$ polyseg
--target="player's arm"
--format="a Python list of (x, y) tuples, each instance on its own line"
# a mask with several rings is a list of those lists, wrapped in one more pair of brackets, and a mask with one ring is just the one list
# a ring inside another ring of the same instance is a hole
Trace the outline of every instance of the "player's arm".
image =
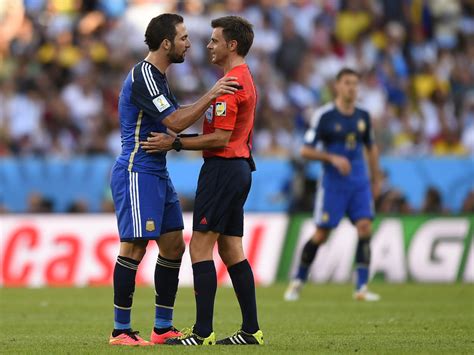
[[(179, 150), (197, 150), (220, 149), (225, 147), (228, 143), (232, 134), (231, 130), (216, 129), (215, 131), (209, 134), (194, 136), (196, 137), (190, 137), (180, 138)], [(141, 148), (150, 153), (156, 153), (162, 151), (168, 151), (172, 149), (177, 149), (173, 145), (175, 138), (166, 134), (151, 132), (152, 136), (147, 139), (147, 141), (141, 142)]]
[(333, 165), (342, 175), (348, 175), (351, 170), (351, 165), (347, 158), (336, 154), (332, 154), (305, 144), (301, 149), (300, 153), (303, 158), (310, 160), (314, 160), (319, 161)]
[(380, 193), (381, 176), (379, 164), (379, 151), (377, 146), (375, 142), (373, 129), (371, 125), (371, 121), (369, 116), (367, 116), (367, 126), (368, 128), (365, 135), (364, 134), (363, 140), (365, 147), (366, 156), (369, 169), (373, 195), (374, 199), (377, 198)]
[(337, 170), (343, 175), (348, 175), (352, 169), (350, 163), (345, 157), (338, 155), (329, 153), (323, 150), (318, 148), (319, 144), (318, 143), (323, 141), (324, 137), (324, 125), (321, 121), (321, 115), (318, 109), (313, 115), (311, 119), (311, 124), (304, 137), (304, 144), (300, 152), (301, 156), (306, 159), (320, 161), (324, 163), (328, 163), (336, 167)]
[(179, 133), (193, 124), (205, 113), (212, 101), (222, 95), (229, 94), (234, 94), (238, 89), (239, 82), (238, 84), (235, 77), (223, 77), (217, 81), (213, 88), (193, 104), (180, 108), (172, 113), (162, 120), (162, 123), (168, 128), (177, 133)]

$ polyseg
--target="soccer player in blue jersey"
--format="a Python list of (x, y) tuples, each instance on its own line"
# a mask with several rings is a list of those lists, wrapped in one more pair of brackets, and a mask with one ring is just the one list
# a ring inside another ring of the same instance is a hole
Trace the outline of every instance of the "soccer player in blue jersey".
[[(315, 232), (304, 246), (296, 276), (291, 282), (284, 296), (285, 300), (290, 301), (298, 300), (303, 285), (307, 280), (310, 267), (316, 255), (319, 246), (327, 240), (332, 230), (346, 214), (357, 228), (358, 240), (355, 259), (356, 265), (356, 281), (354, 298), (359, 300), (376, 301), (380, 299), (379, 295), (369, 292), (367, 286), (369, 275), (370, 253), (370, 240), (372, 231), (373, 207), (373, 195), (378, 193), (379, 178), (378, 151), (374, 141), (371, 123), (368, 112), (357, 107), (356, 102), (359, 77), (358, 72), (345, 67), (337, 75), (335, 84), (336, 96), (334, 101), (319, 108), (312, 117), (311, 125), (304, 137), (304, 145), (301, 151), (302, 157), (311, 160), (317, 160), (323, 162), (323, 171), (318, 188), (314, 215), (316, 227)], [(368, 175), (364, 152), (365, 147), (370, 174)]]
[[(169, 89), (165, 72), (172, 63), (180, 63), (184, 61), (185, 53), (190, 47), (187, 31), (181, 16), (174, 14), (162, 14), (152, 19), (146, 29), (145, 41), (149, 48), (147, 57), (133, 67), (124, 81), (119, 100), (119, 113), (121, 130), (122, 152), (113, 167), (111, 179), (111, 186), (118, 224), (120, 240), (120, 249), (113, 275), (114, 291), (114, 329), (109, 340), (110, 345), (121, 345), (142, 346), (165, 342), (166, 338), (182, 335), (172, 325), (173, 310), (178, 284), (178, 276), (182, 257), (185, 247), (182, 234), (183, 224), (182, 213), (177, 195), (169, 177), (166, 165), (166, 151), (148, 155), (140, 146), (139, 142), (147, 139), (151, 132), (174, 132), (178, 133), (199, 119), (217, 97), (237, 91), (235, 77), (226, 77), (219, 80), (213, 88), (192, 105), (180, 108), (175, 98)], [(160, 248), (155, 270), (155, 322), (150, 342), (142, 339), (131, 327), (131, 310), (137, 269), (146, 251), (148, 240), (155, 240)]]

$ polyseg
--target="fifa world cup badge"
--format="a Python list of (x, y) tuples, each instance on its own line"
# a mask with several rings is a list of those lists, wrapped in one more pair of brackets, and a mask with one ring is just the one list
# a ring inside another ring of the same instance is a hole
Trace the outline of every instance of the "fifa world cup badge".
[(363, 119), (359, 119), (357, 125), (359, 132), (364, 132), (366, 128), (366, 125)]
[(146, 223), (146, 231), (151, 232), (155, 230), (155, 224), (153, 220), (147, 220)]

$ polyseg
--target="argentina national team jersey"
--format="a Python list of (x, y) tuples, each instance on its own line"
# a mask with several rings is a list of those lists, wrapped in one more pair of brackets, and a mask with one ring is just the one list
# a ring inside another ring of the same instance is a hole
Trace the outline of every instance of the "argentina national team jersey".
[(146, 61), (141, 61), (131, 70), (123, 84), (119, 100), (119, 113), (121, 133), (122, 153), (117, 159), (117, 163), (125, 167), (131, 172), (141, 172), (153, 174), (164, 177), (168, 176), (166, 165), (166, 153), (147, 154), (140, 146), (139, 142), (145, 140), (151, 132), (166, 132), (166, 128), (161, 121), (177, 109), (178, 105), (176, 99), (169, 90), (166, 76), (159, 71), (156, 67)]
[(304, 138), (305, 144), (325, 151), (332, 154), (336, 154), (347, 158), (351, 165), (351, 173), (347, 176), (341, 175), (335, 167), (328, 163), (323, 163), (323, 172), (322, 185), (332, 184), (343, 186), (349, 184), (356, 185), (368, 183), (368, 174), (364, 157), (363, 146), (371, 147), (373, 143), (373, 133), (368, 112), (357, 107), (352, 115), (348, 116), (339, 112), (333, 103), (328, 103), (317, 110), (312, 117), (310, 127), (307, 131)]

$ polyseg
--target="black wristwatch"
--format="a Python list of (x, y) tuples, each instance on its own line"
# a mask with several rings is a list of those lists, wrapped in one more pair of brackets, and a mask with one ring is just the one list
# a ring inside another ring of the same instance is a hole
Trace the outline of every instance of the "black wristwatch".
[(182, 149), (182, 143), (179, 137), (176, 137), (172, 144), (172, 149), (173, 149), (178, 152)]

